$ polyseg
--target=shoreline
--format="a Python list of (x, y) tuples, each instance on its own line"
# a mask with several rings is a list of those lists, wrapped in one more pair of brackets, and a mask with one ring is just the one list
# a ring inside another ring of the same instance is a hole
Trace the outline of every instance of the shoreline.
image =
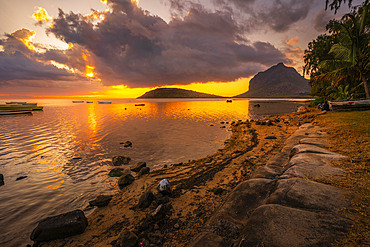
[[(156, 170), (135, 180), (132, 184), (124, 188), (112, 198), (108, 206), (95, 209), (88, 217), (89, 224), (84, 233), (63, 239), (56, 240), (39, 244), (39, 246), (79, 246), (83, 245), (98, 246), (116, 245), (120, 234), (124, 230), (132, 231), (137, 235), (139, 242), (148, 243), (144, 246), (186, 246), (194, 235), (200, 232), (213, 213), (222, 205), (231, 191), (240, 183), (249, 179), (251, 172), (264, 165), (271, 156), (280, 152), (285, 140), (302, 124), (309, 121), (316, 114), (301, 115), (297, 116), (298, 112), (277, 116), (269, 116), (263, 121), (239, 122), (232, 126), (232, 137), (225, 142), (225, 147), (212, 155), (177, 166)], [(156, 185), (164, 178), (168, 179), (171, 185), (173, 193), (167, 206), (168, 210), (166, 217), (158, 222), (151, 221), (150, 215), (159, 206), (153, 201), (147, 209), (139, 209), (137, 205), (141, 195), (148, 191), (157, 194)], [(277, 139), (264, 139), (269, 136), (275, 136)], [(270, 120), (271, 124), (266, 124), (266, 120)]]

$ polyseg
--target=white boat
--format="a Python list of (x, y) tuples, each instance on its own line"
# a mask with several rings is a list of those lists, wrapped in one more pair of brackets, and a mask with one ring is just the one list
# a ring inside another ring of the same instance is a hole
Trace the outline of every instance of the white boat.
[(33, 106), (37, 106), (37, 103), (33, 103), (21, 102), (6, 102), (6, 105), (13, 105), (20, 106), (18, 105)]
[(23, 114), (32, 113), (32, 109), (27, 109), (23, 110), (0, 110), (0, 115), (6, 115), (19, 114)]
[(363, 110), (370, 109), (370, 99), (361, 99), (359, 100), (350, 100), (332, 101), (328, 101), (329, 105), (333, 111), (337, 111), (354, 110)]

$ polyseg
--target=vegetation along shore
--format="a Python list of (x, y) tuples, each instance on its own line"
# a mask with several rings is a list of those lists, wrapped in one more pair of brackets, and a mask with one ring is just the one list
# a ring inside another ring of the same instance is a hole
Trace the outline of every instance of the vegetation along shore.
[[(284, 240), (296, 244), (303, 239), (308, 239), (306, 244), (312, 243), (339, 246), (370, 246), (369, 225), (370, 204), (369, 189), (369, 151), (370, 132), (368, 124), (370, 111), (350, 112), (329, 112), (322, 114), (316, 109), (306, 107), (297, 112), (280, 116), (271, 116), (259, 121), (240, 121), (228, 125), (233, 132), (232, 137), (224, 143), (226, 147), (211, 156), (181, 164), (177, 164), (139, 176), (131, 171), (135, 178), (132, 183), (121, 188), (120, 192), (113, 197), (106, 206), (97, 208), (87, 219), (88, 225), (82, 234), (46, 242), (34, 243), (39, 246), (137, 246), (142, 243), (146, 246), (230, 246), (234, 243), (244, 247), (248, 243), (258, 243), (259, 240), (248, 238), (247, 230), (254, 221), (253, 227), (261, 231), (266, 224), (258, 224), (258, 220), (264, 219), (257, 213), (264, 209), (264, 213), (280, 212), (272, 218), (276, 228), (267, 234), (271, 239), (262, 238), (265, 246), (275, 237), (274, 230), (279, 231), (278, 223), (283, 221), (284, 210), (294, 210), (295, 217), (290, 217), (283, 227), (289, 227), (292, 221), (295, 225), (293, 229), (299, 229), (304, 220), (298, 219), (300, 214), (309, 218), (320, 214), (318, 218), (331, 223), (322, 231), (326, 234), (322, 241), (320, 233), (299, 239), (289, 238)], [(301, 173), (298, 166), (287, 167), (285, 161), (297, 157), (301, 151), (288, 146), (297, 141), (299, 136), (309, 142), (325, 143), (319, 147), (325, 149), (320, 159), (329, 162), (317, 169), (310, 170), (302, 164), (307, 169)], [(280, 192), (284, 191), (285, 185), (291, 186), (289, 191), (296, 191), (299, 196), (283, 197), (285, 203), (276, 201)], [(168, 179), (172, 191), (168, 193), (158, 192), (157, 186), (164, 179)], [(320, 201), (311, 201), (317, 196), (325, 195), (328, 199)], [(314, 214), (304, 207), (317, 207)], [(309, 186), (310, 191), (304, 190), (299, 185)], [(318, 220), (316, 227), (322, 227), (324, 223)], [(309, 194), (310, 201), (306, 201), (305, 194)], [(329, 154), (336, 158), (324, 159)], [(246, 213), (243, 208), (254, 208)], [(283, 166), (277, 164), (285, 159)], [(291, 207), (280, 206), (293, 204)], [(329, 203), (334, 198), (333, 205)]]

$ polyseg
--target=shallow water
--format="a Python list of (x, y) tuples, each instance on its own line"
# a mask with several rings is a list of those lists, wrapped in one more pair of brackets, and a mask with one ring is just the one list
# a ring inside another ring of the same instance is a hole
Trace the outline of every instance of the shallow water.
[[(110, 100), (113, 104), (97, 104), (96, 99), (92, 104), (80, 103), (72, 103), (72, 100), (38, 99), (21, 101), (36, 102), (44, 106), (44, 110), (30, 114), (13, 116), (0, 116), (0, 173), (4, 175), (5, 184), (0, 189), (0, 246), (24, 246), (31, 242), (28, 237), (40, 219), (79, 208), (84, 209), (90, 201), (100, 194), (114, 194), (118, 189), (116, 185), (117, 178), (110, 178), (107, 174), (112, 167), (111, 160), (114, 155), (130, 156), (131, 160), (130, 165), (144, 160), (151, 169), (159, 169), (167, 165), (204, 157), (217, 151), (231, 134), (228, 128), (221, 128), (221, 121), (229, 122), (250, 119), (258, 119), (267, 115), (288, 113), (297, 110), (298, 103), (288, 102), (235, 100), (231, 103), (221, 100), (181, 100), (177, 99), (155, 100)], [(133, 143), (132, 148), (125, 148), (120, 143), (128, 140)], [(22, 180), (15, 180), (22, 176), (28, 176)], [(146, 106), (134, 106), (143, 102)], [(262, 107), (253, 107), (257, 102)]]

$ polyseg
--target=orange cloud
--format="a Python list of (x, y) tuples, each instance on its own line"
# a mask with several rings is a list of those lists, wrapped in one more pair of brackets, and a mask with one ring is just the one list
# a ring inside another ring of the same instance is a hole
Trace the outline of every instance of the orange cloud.
[(293, 45), (297, 43), (298, 43), (300, 38), (298, 36), (294, 36), (296, 37), (290, 39), (287, 43), (289, 45)]
[(46, 10), (44, 8), (40, 7), (36, 7), (34, 8), (38, 8), (38, 9), (35, 14), (32, 15), (32, 18), (36, 20), (36, 21), (40, 23), (47, 22), (51, 21), (52, 18), (48, 15)]

